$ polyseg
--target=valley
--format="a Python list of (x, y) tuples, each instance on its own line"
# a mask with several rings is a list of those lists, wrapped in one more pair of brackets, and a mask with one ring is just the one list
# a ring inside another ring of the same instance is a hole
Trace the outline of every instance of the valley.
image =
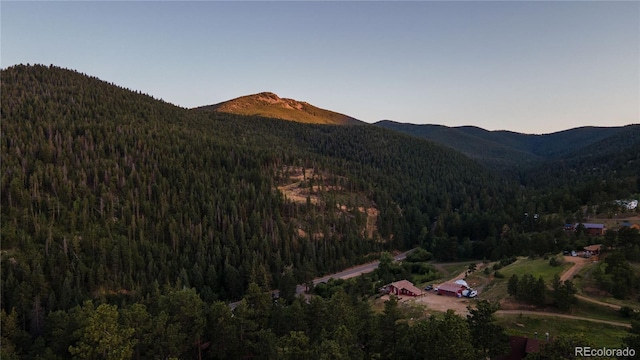
[[(614, 200), (640, 198), (638, 125), (615, 128), (581, 128), (543, 135), (491, 132), (476, 128), (438, 129), (427, 140), (413, 126), (411, 131), (364, 123), (351, 117), (265, 92), (209, 106), (186, 109), (63, 67), (36, 65), (16, 65), (1, 71), (2, 176), (0, 194), (2, 357), (67, 359), (90, 356), (104, 333), (127, 358), (253, 358), (319, 358), (323, 353), (350, 358), (387, 358), (437, 350), (415, 348), (419, 338), (443, 342), (458, 359), (475, 359), (508, 345), (507, 334), (519, 334), (548, 325), (529, 311), (613, 324), (602, 343), (621, 345), (630, 341), (620, 334), (631, 324), (640, 291), (638, 209), (624, 211)], [(415, 301), (379, 295), (379, 288), (406, 279), (423, 289), (467, 274), (467, 282), (480, 291), (477, 299), (457, 299), (428, 293)], [(602, 243), (603, 258), (597, 263), (558, 255)], [(538, 296), (528, 297), (509, 283), (513, 276), (539, 291)], [(606, 224), (606, 232), (593, 234), (583, 224)], [(556, 331), (567, 335), (585, 326), (577, 322)], [(482, 338), (486, 323), (495, 331), (495, 339)], [(466, 313), (489, 320), (467, 321)], [(517, 310), (531, 320), (512, 319)], [(299, 296), (308, 286), (313, 295)]]

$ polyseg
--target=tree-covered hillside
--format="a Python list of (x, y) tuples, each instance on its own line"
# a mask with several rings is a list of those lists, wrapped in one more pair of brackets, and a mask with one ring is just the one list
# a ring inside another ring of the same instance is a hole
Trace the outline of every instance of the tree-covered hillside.
[[(460, 154), (423, 141), (370, 126), (342, 127), (312, 125), (183, 109), (69, 70), (42, 66), (16, 66), (2, 71), (2, 199), (3, 309), (20, 308), (22, 316), (29, 319), (36, 304), (48, 310), (65, 309), (92, 297), (113, 294), (144, 295), (153, 284), (195, 287), (204, 299), (238, 299), (251, 281), (274, 288), (288, 268), (300, 282), (313, 276), (352, 265), (384, 249), (404, 249), (425, 241), (430, 231), (478, 239), (498, 230), (509, 218), (507, 198), (509, 187)], [(295, 202), (277, 189), (288, 180), (285, 168), (311, 168), (322, 177), (306, 183), (320, 202)], [(360, 208), (376, 208), (375, 233), (365, 234), (367, 218)], [(444, 226), (448, 216), (456, 217), (456, 227)]]
[[(491, 259), (556, 251), (570, 242), (566, 234), (551, 235), (564, 221), (564, 209), (581, 204), (578, 193), (560, 197), (533, 184), (523, 187), (502, 179), (460, 152), (414, 137), (371, 125), (339, 126), (312, 124), (181, 108), (73, 71), (55, 67), (19, 65), (1, 71), (1, 182), (0, 186), (2, 358), (39, 357), (48, 358), (97, 357), (98, 347), (115, 358), (176, 357), (240, 358), (261, 353), (276, 358), (318, 354), (331, 349), (361, 357), (390, 355), (381, 338), (369, 338), (368, 328), (403, 334), (396, 345), (406, 351), (407, 340), (422, 330), (431, 335), (441, 325), (435, 319), (412, 330), (378, 318), (341, 295), (330, 301), (292, 302), (291, 308), (270, 300), (268, 292), (379, 257), (382, 252), (421, 246), (438, 260)], [(636, 156), (597, 157), (605, 143), (593, 142), (593, 160), (625, 171), (624, 182), (637, 181)], [(319, 327), (315, 311), (351, 311), (339, 320), (360, 319), (373, 324), (328, 322)], [(523, 222), (522, 213), (557, 207), (557, 214), (544, 214), (534, 223)], [(112, 348), (123, 351), (114, 355), (98, 336), (101, 331), (109, 331)], [(233, 314), (223, 302), (245, 298)], [(629, 135), (619, 142), (634, 142), (634, 134)], [(362, 316), (351, 316), (362, 309)]]

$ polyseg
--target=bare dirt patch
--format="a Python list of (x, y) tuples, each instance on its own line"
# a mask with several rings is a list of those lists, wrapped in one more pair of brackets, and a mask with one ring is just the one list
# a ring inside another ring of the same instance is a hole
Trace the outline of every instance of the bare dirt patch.
[(319, 199), (317, 195), (311, 193), (308, 189), (301, 187), (301, 182), (297, 182), (292, 184), (282, 186), (278, 186), (278, 190), (284, 194), (286, 198), (293, 202), (300, 203), (306, 203), (308, 199), (310, 203), (316, 205), (319, 203)]
[[(445, 312), (448, 310), (452, 310), (456, 313), (462, 316), (469, 314), (467, 307), (475, 303), (475, 299), (465, 298), (466, 297), (459, 298), (450, 296), (438, 295), (435, 291), (431, 290), (432, 291), (424, 291), (422, 295), (417, 297), (413, 297), (405, 296), (401, 297), (401, 301), (411, 301), (424, 306), (426, 311), (432, 311)], [(464, 270), (452, 278), (433, 286), (437, 287), (443, 283), (450, 282), (460, 279), (465, 279), (467, 275), (467, 270)], [(479, 262), (476, 266), (476, 271), (482, 268), (485, 264)], [(442, 272), (446, 272), (445, 269), (441, 267)], [(469, 285), (473, 287), (473, 283)]]
[[(366, 209), (367, 220), (364, 232), (368, 239), (372, 239), (377, 231), (377, 220), (379, 212), (375, 207), (370, 207)], [(365, 212), (363, 207), (358, 208), (361, 212)]]
[(466, 298), (458, 298), (449, 296), (437, 295), (437, 293), (433, 291), (428, 291), (420, 297), (410, 298), (417, 303), (425, 306), (427, 310), (432, 310), (440, 312), (445, 312), (448, 310), (452, 310), (459, 315), (463, 316), (469, 313), (467, 307), (468, 306), (473, 304), (474, 300)]
[[(308, 204), (316, 206), (321, 206), (325, 205), (325, 196), (329, 193), (339, 193), (335, 199), (342, 202), (351, 201), (361, 206), (353, 207), (349, 206), (343, 203), (337, 203), (336, 208), (341, 212), (347, 216), (354, 217), (357, 211), (366, 215), (366, 223), (360, 232), (362, 236), (372, 240), (377, 234), (377, 221), (379, 213), (378, 209), (375, 207), (375, 203), (362, 194), (352, 193), (344, 193), (344, 187), (334, 184), (340, 181), (340, 176), (336, 182), (336, 177), (327, 173), (317, 172), (312, 168), (307, 168), (291, 166), (284, 166), (281, 173), (280, 185), (277, 186), (277, 190), (281, 192), (288, 201), (300, 204)], [(303, 237), (308, 235), (306, 229), (298, 228), (298, 236)], [(325, 234), (314, 234), (312, 238), (322, 238)], [(334, 181), (326, 181), (331, 178)]]

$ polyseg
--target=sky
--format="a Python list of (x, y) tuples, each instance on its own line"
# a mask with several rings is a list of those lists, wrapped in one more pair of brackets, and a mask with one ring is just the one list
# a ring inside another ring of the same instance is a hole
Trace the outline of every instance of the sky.
[(370, 122), (386, 119), (406, 123), (454, 126), (472, 125), (487, 129), (543, 134), (583, 126), (619, 126), (640, 122), (640, 1), (478, 1), (474, 2), (398, 1), (317, 2), (313, 1), (257, 2), (154, 2), (4, 2), (0, 2), (0, 64), (2, 68), (18, 64), (51, 64), (71, 69), (189, 108), (221, 102), (240, 96), (268, 91)]

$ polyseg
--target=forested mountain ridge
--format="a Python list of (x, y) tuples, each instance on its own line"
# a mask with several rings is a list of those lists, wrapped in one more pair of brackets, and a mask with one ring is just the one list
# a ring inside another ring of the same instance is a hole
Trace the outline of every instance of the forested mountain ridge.
[(308, 103), (286, 98), (281, 98), (274, 93), (266, 92), (244, 96), (213, 105), (203, 106), (195, 108), (194, 110), (214, 111), (242, 115), (251, 115), (306, 123), (321, 124), (346, 125), (361, 125), (366, 124), (361, 121), (346, 115), (323, 109), (318, 108)]
[[(2, 272), (0, 299), (2, 358), (70, 359), (74, 357), (155, 358), (269, 358), (329, 357), (372, 358), (412, 357), (423, 339), (438, 339), (452, 348), (441, 353), (474, 359), (470, 324), (451, 313), (407, 326), (393, 301), (386, 304), (384, 314), (377, 315), (355, 295), (338, 292), (329, 298), (271, 300), (270, 289), (290, 289), (319, 275), (379, 257), (382, 251), (404, 249), (420, 245), (439, 260), (496, 259), (514, 255), (539, 254), (559, 250), (566, 238), (549, 236), (583, 204), (570, 197), (546, 198), (500, 178), (461, 153), (429, 141), (374, 126), (340, 126), (311, 124), (218, 112), (184, 109), (70, 70), (54, 67), (20, 65), (1, 70), (1, 103), (0, 264)], [(523, 223), (521, 214), (548, 207), (566, 209), (553, 214), (541, 213), (538, 223)], [(245, 297), (233, 312), (221, 302)], [(637, 159), (617, 157), (609, 160), (632, 167)], [(441, 335), (454, 322), (460, 330), (443, 340)], [(593, 143), (593, 154), (598, 154), (603, 143)], [(422, 346), (420, 353), (440, 354)]]
[[(582, 154), (591, 146), (600, 143), (600, 151), (607, 151), (603, 144), (608, 144), (619, 151), (621, 143), (626, 145), (625, 149), (634, 144), (629, 141), (620, 143), (616, 137), (637, 131), (638, 125), (630, 125), (622, 127), (582, 127), (549, 134), (539, 135), (522, 134), (508, 131), (489, 131), (472, 126), (452, 127), (437, 125), (419, 125), (399, 123), (385, 120), (375, 123), (375, 125), (423, 138), (454, 148), (483, 163), (510, 172), (538, 165), (543, 162), (573, 158)], [(639, 139), (634, 143), (640, 143)]]
[[(277, 287), (284, 273), (300, 282), (319, 274), (347, 267), (385, 249), (403, 249), (426, 241), (429, 233), (481, 239), (509, 222), (510, 212), (519, 212), (505, 200), (514, 188), (487, 173), (469, 159), (447, 148), (371, 126), (337, 127), (183, 109), (70, 70), (43, 66), (17, 66), (2, 70), (2, 256), (3, 278), (2, 307), (8, 311), (16, 306), (26, 324), (41, 315), (36, 310), (68, 309), (88, 298), (119, 294), (142, 296), (158, 286), (193, 286), (205, 300), (239, 298), (251, 280), (266, 287)], [(277, 188), (288, 185), (290, 169), (313, 169), (321, 178), (306, 179), (319, 203), (295, 202)], [(458, 257), (457, 239), (453, 246), (440, 243), (437, 251)], [(372, 220), (361, 208), (375, 213), (375, 229), (370, 234), (365, 226)]]

